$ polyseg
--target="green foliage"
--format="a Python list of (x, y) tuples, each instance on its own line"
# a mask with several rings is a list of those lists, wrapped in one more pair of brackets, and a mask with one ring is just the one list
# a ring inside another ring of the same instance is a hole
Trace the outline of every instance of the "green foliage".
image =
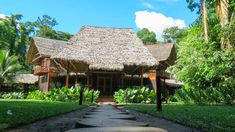
[(213, 87), (205, 89), (193, 88), (189, 88), (187, 85), (182, 88), (177, 90), (176, 91), (174, 95), (175, 96), (170, 97), (170, 98), (175, 100), (176, 101), (187, 103), (204, 104), (214, 104), (219, 103), (230, 104), (234, 104), (235, 96), (235, 88), (211, 88)]
[(72, 36), (73, 35), (66, 32), (57, 31), (52, 28), (57, 25), (58, 25), (58, 24), (55, 18), (53, 18), (47, 15), (43, 15), (42, 17), (38, 17), (37, 21), (35, 22), (34, 23), (36, 28), (38, 28), (38, 30), (36, 32), (36, 36), (47, 38), (53, 39), (60, 40), (68, 41)]
[(182, 38), (184, 35), (184, 31), (186, 30), (182, 29), (181, 29), (176, 26), (168, 28), (163, 31), (163, 35), (162, 36), (165, 42), (174, 42), (178, 43)]
[(11, 92), (7, 93), (0, 93), (0, 98), (5, 99), (25, 99), (26, 95), (24, 93), (20, 92)]
[(17, 71), (18, 73), (21, 68), (20, 64), (18, 62), (18, 58), (15, 56), (14, 55), (10, 56), (10, 52), (8, 51), (0, 50), (0, 88), (3, 83), (7, 83), (11, 82), (13, 78), (15, 73), (16, 73)]
[(148, 89), (150, 88), (142, 87), (143, 88), (138, 87), (136, 88), (130, 88), (124, 89), (126, 90), (121, 89), (116, 92), (115, 91), (114, 97), (115, 101), (119, 103), (154, 103), (156, 99), (156, 96), (153, 90)]
[(142, 40), (144, 44), (156, 44), (157, 42), (156, 38), (156, 34), (154, 32), (150, 32), (147, 28), (145, 28), (141, 29), (141, 30), (137, 32), (137, 36)]
[(28, 93), (27, 98), (28, 99), (42, 100), (46, 99), (45, 98), (45, 96), (41, 91), (37, 90), (34, 90), (36, 91), (30, 92)]
[[(82, 87), (78, 85), (74, 86), (76, 87), (67, 88), (65, 87), (59, 88), (55, 88), (51, 90), (46, 94), (41, 92), (42, 91), (37, 90), (33, 92), (30, 92), (27, 97), (29, 99), (43, 100), (56, 101), (79, 101), (80, 97), (80, 92)], [(83, 102), (90, 102), (92, 97), (92, 91), (93, 91), (93, 101), (97, 100), (99, 96), (100, 92), (97, 90), (91, 90), (88, 88), (83, 88)]]

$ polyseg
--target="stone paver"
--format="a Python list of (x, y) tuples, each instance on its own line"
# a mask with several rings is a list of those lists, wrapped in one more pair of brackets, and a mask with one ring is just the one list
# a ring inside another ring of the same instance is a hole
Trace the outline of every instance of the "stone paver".
[(160, 128), (150, 127), (145, 128), (147, 127), (96, 127), (92, 128), (87, 128), (73, 129), (65, 132), (168, 132), (165, 130)]
[(73, 129), (68, 131), (69, 132), (166, 132), (166, 130), (156, 127), (147, 127), (148, 125), (147, 123), (141, 122), (136, 121), (134, 116), (133, 115), (129, 115), (128, 112), (124, 112), (119, 109), (118, 109), (111, 105), (100, 105), (100, 106), (86, 113), (83, 117), (83, 119), (78, 120), (76, 124), (77, 129)]

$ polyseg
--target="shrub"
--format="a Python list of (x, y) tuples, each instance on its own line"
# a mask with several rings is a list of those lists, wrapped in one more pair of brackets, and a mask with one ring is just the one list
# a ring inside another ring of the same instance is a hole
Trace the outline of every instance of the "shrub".
[(24, 93), (20, 92), (11, 92), (9, 93), (2, 93), (0, 96), (0, 98), (7, 99), (25, 99), (26, 95)]
[[(81, 86), (77, 85), (74, 87), (68, 88), (64, 87), (60, 88), (55, 88), (50, 91), (46, 94), (41, 92), (42, 91), (37, 90), (29, 93), (27, 97), (29, 99), (43, 100), (56, 101), (79, 101), (80, 97)], [(98, 99), (100, 92), (97, 90), (91, 90), (88, 88), (83, 88), (83, 102), (90, 102), (92, 97), (92, 91), (93, 93), (93, 100), (94, 102), (97, 98)]]
[(136, 88), (130, 88), (124, 89), (126, 90), (121, 89), (116, 92), (115, 91), (114, 97), (115, 101), (119, 103), (126, 103), (124, 102), (131, 103), (154, 103), (156, 99), (154, 91), (149, 89), (150, 88), (142, 87), (143, 88), (138, 87)]
[(44, 100), (45, 98), (45, 94), (38, 90), (31, 92), (28, 93), (27, 99), (31, 99), (40, 100)]
[(204, 104), (214, 104), (219, 103), (230, 104), (234, 104), (235, 96), (235, 88), (209, 88), (203, 89), (195, 88), (191, 88), (186, 85), (183, 88), (176, 90), (175, 94), (170, 98), (173, 98), (178, 101), (180, 101), (186, 103)]

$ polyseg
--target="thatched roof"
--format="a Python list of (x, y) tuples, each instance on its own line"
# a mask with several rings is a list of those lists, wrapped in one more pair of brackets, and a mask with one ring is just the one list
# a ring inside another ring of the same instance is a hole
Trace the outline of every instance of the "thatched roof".
[[(148, 50), (143, 44), (142, 42), (137, 36), (132, 29), (126, 28), (107, 28), (103, 27), (83, 26), (80, 31), (73, 37), (69, 40), (69, 44), (59, 53), (55, 55), (52, 55), (52, 58), (56, 60), (59, 63), (65, 66), (68, 60), (72, 63), (70, 64), (79, 63), (84, 67), (84, 65), (89, 65), (89, 70), (100, 70), (119, 71), (124, 70), (125, 67), (142, 67), (147, 68), (156, 66), (158, 63), (156, 60)], [(75, 65), (78, 67), (74, 68), (70, 67), (73, 70), (79, 70), (79, 65)]]
[(39, 77), (32, 74), (19, 74), (17, 75), (16, 75), (14, 83), (15, 81), (15, 83), (28, 84), (34, 84), (38, 82), (39, 78)]
[(67, 43), (66, 41), (62, 41), (50, 39), (39, 37), (33, 37), (31, 41), (31, 44), (28, 53), (26, 62), (29, 63), (36, 64), (41, 57), (44, 56), (50, 57), (51, 56), (59, 53), (59, 52)]
[(174, 47), (174, 43), (163, 43), (161, 44), (153, 44), (145, 45), (155, 58), (158, 61), (166, 61), (170, 56), (173, 50), (175, 50)]

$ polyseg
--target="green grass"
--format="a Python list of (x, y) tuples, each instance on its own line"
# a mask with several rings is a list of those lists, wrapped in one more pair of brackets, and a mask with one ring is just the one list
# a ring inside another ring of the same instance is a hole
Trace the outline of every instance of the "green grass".
[(163, 111), (161, 112), (157, 112), (156, 109), (156, 105), (154, 104), (131, 104), (126, 106), (127, 108), (141, 112), (150, 114), (151, 115), (164, 118), (170, 120), (193, 127), (201, 129), (208, 131), (219, 131), (217, 132), (235, 131), (235, 106), (226, 106), (222, 105), (212, 106), (206, 105), (202, 106), (196, 105), (176, 104), (164, 104), (163, 107)]
[[(54, 102), (38, 101), (34, 100), (6, 99), (0, 99), (0, 130), (5, 129), (10, 127), (14, 127), (21, 124), (26, 124), (34, 121), (40, 119), (50, 116), (56, 115), (62, 113), (68, 112), (77, 109), (85, 108), (87, 105), (80, 106), (77, 102)], [(9, 109), (12, 113), (12, 115), (6, 114)]]

